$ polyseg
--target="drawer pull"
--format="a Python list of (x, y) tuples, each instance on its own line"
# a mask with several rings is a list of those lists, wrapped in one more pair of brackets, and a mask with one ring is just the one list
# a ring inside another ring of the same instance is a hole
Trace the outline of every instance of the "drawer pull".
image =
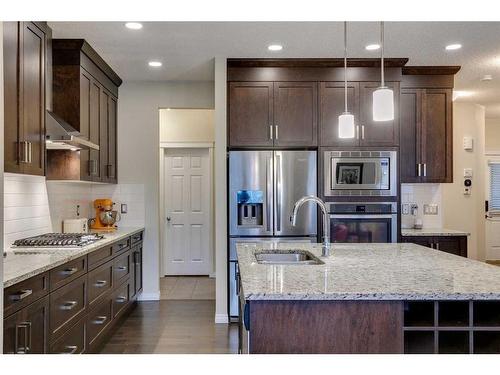
[(118, 245), (120, 249), (128, 245), (126, 244), (128, 243), (122, 243), (118, 244)]
[(95, 320), (93, 320), (93, 324), (100, 325), (104, 324), (106, 322), (107, 318), (107, 316), (97, 316)]
[(11, 300), (16, 301), (20, 301), (29, 296), (33, 293), (33, 290), (29, 289), (24, 289), (26, 290), (22, 290), (15, 294), (11, 295)]
[(141, 240), (141, 236), (140, 235), (138, 236), (134, 236), (133, 239), (135, 241)]
[(120, 271), (126, 271), (127, 269), (127, 267), (125, 266), (121, 266), (117, 267), (117, 270)]
[(76, 301), (70, 301), (66, 302), (62, 305), (60, 307), (61, 310), (71, 310), (79, 303)]
[(69, 268), (62, 271), (61, 272), (62, 275), (69, 276), (75, 274), (78, 270), (78, 268), (74, 267), (70, 268)]
[(94, 285), (94, 286), (99, 288), (103, 287), (107, 285), (107, 281), (105, 280), (98, 280)]
[(69, 349), (68, 350), (67, 352), (62, 352), (59, 354), (74, 354), (78, 350), (78, 346), (74, 345), (67, 345), (66, 344), (65, 349)]
[[(15, 350), (17, 354), (27, 354), (30, 352), (31, 348), (32, 333), (31, 326), (32, 325), (30, 321), (25, 321), (15, 325)], [(25, 330), (24, 331), (23, 340), (23, 345), (21, 346), (19, 342), (19, 334), (21, 329)]]
[(127, 301), (127, 298), (123, 296), (119, 296), (118, 298), (117, 296), (116, 302), (121, 303), (123, 303)]

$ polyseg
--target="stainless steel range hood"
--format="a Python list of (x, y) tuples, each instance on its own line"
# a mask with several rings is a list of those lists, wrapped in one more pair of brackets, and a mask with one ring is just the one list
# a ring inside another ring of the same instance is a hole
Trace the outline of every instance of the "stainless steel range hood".
[(70, 150), (74, 151), (84, 149), (90, 149), (99, 150), (99, 145), (96, 144), (82, 137), (80, 133), (69, 124), (51, 111), (46, 111), (46, 149), (66, 150)]

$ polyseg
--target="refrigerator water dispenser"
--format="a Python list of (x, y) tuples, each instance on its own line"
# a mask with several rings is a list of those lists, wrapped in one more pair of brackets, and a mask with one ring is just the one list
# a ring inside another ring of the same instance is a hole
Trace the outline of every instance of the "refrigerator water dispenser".
[(262, 191), (252, 190), (243, 190), (237, 192), (238, 218), (238, 227), (257, 227), (263, 225), (263, 208), (264, 200)]

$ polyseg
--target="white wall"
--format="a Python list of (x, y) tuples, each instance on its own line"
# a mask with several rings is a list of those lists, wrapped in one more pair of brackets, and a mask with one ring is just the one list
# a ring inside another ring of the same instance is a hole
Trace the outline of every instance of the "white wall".
[(159, 299), (159, 273), (160, 269), (159, 256), (159, 146), (159, 108), (214, 108), (213, 82), (125, 82), (119, 89), (118, 120), (118, 177), (120, 184), (144, 184), (145, 220), (146, 230), (144, 248), (144, 289), (142, 299)]
[[(453, 112), (453, 169), (454, 183), (442, 184), (443, 223), (444, 227), (454, 229), (466, 231), (471, 233), (468, 243), (469, 258), (485, 260), (485, 228), (484, 211), (485, 189), (485, 161), (484, 157), (485, 147), (485, 108), (476, 104), (455, 102)], [(463, 168), (473, 168), (473, 178), (472, 193), (469, 197), (463, 194)], [(474, 137), (474, 151), (465, 151), (462, 144), (464, 136)]]
[(496, 118), (487, 118), (485, 122), (485, 147), (486, 151), (493, 151), (500, 152), (500, 119)]
[(226, 148), (227, 131), (226, 130), (226, 96), (227, 88), (226, 65), (226, 58), (215, 57), (215, 159), (215, 239), (216, 263), (216, 308), (215, 323), (228, 323), (227, 304), (227, 185), (227, 171)]
[(214, 109), (160, 109), (160, 142), (180, 143), (185, 142), (214, 142)]

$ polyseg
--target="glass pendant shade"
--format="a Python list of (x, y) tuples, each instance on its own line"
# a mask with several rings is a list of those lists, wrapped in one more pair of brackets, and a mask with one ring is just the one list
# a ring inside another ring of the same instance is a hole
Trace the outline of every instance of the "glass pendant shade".
[(339, 138), (354, 138), (355, 136), (355, 131), (354, 116), (349, 112), (344, 112), (343, 114), (339, 116), (338, 130), (339, 132), (338, 134)]
[(380, 87), (373, 92), (373, 121), (390, 121), (394, 120), (394, 95), (392, 90), (387, 87)]

